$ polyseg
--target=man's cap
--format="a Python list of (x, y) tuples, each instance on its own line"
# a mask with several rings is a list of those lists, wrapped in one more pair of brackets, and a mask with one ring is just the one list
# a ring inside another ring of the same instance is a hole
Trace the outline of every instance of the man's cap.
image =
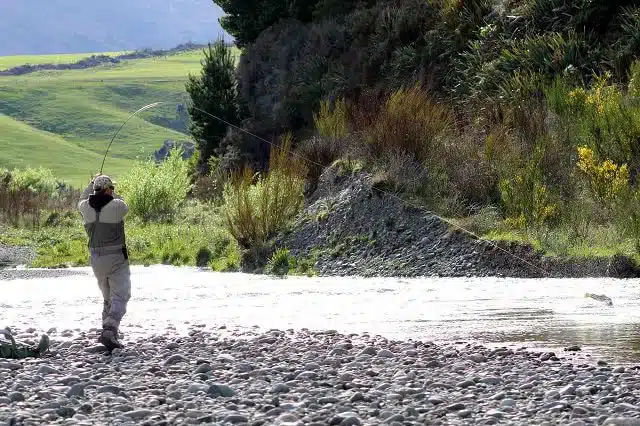
[(102, 175), (95, 178), (93, 186), (94, 191), (100, 191), (108, 188), (113, 186), (115, 184), (114, 183), (110, 177), (105, 175)]

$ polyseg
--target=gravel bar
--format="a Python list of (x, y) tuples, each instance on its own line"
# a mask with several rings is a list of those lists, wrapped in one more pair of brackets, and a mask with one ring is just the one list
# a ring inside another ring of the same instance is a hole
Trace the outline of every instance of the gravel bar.
[[(213, 330), (204, 325), (195, 325), (183, 336), (171, 332), (135, 341), (122, 340), (128, 347), (109, 356), (95, 343), (98, 330), (50, 332), (54, 343), (51, 355), (41, 359), (16, 361), (0, 359), (0, 421), (10, 425), (60, 424), (69, 425), (109, 424), (128, 425), (212, 424), (289, 425), (435, 425), (492, 424), (640, 425), (640, 375), (636, 369), (595, 364), (579, 357), (570, 362), (553, 354), (503, 348), (489, 348), (468, 344), (436, 345), (428, 342), (388, 340), (379, 336), (362, 334), (344, 335), (333, 331), (313, 332), (305, 329), (280, 331)], [(20, 338), (37, 340), (37, 332), (31, 329), (19, 334)]]
[(16, 268), (12, 269), (0, 269), (0, 281), (21, 280), (29, 280), (48, 279), (63, 278), (73, 276), (78, 276), (87, 275), (87, 273), (82, 271), (66, 269), (19, 269)]

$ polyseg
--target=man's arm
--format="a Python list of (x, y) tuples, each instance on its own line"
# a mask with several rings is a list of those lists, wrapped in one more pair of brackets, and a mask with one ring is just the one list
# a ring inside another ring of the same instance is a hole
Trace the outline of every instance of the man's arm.
[(118, 220), (123, 220), (126, 215), (127, 215), (129, 210), (128, 206), (125, 201), (121, 198), (120, 197), (118, 198), (114, 198), (113, 202), (117, 209)]
[(82, 193), (80, 197), (79, 203), (78, 205), (84, 201), (88, 200), (89, 196), (93, 193), (93, 188), (94, 180), (92, 179), (88, 186), (85, 189)]

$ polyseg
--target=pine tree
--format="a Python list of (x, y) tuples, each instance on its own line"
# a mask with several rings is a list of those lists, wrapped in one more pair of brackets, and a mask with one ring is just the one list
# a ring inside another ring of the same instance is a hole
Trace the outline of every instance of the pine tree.
[[(191, 119), (190, 132), (196, 143), (199, 153), (199, 166), (206, 169), (209, 158), (217, 153), (218, 148), (227, 131), (228, 125), (218, 119), (234, 124), (239, 121), (239, 113), (237, 98), (234, 48), (220, 39), (213, 44), (209, 44), (208, 49), (204, 49), (205, 58), (202, 62), (202, 70), (200, 76), (189, 75), (186, 85), (186, 89), (193, 103), (187, 108)], [(203, 110), (218, 118), (215, 118), (197, 109)]]

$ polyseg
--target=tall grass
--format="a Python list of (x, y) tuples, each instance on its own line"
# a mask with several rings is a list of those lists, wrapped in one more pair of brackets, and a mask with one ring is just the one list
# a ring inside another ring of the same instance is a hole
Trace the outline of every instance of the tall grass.
[(319, 136), (326, 138), (336, 139), (340, 139), (344, 138), (348, 135), (349, 129), (348, 113), (346, 104), (344, 98), (337, 99), (332, 109), (330, 101), (326, 100), (321, 101), (319, 111), (313, 114), (315, 128)]
[(392, 93), (377, 114), (373, 115), (373, 121), (366, 121), (358, 124), (363, 131), (365, 139), (371, 146), (374, 153), (382, 153), (399, 150), (412, 154), (421, 164), (432, 158), (441, 148), (441, 136), (453, 127), (453, 114), (449, 108), (434, 101), (420, 85), (416, 85), (409, 88), (402, 88)]
[(280, 231), (284, 229), (300, 210), (303, 204), (304, 178), (305, 169), (302, 163), (290, 154), (291, 136), (286, 135), (281, 146), (272, 148), (268, 172), (264, 174), (256, 174), (251, 168), (246, 167), (240, 172), (234, 174), (224, 187), (222, 214), (223, 224), (243, 248), (250, 249), (263, 246)]

